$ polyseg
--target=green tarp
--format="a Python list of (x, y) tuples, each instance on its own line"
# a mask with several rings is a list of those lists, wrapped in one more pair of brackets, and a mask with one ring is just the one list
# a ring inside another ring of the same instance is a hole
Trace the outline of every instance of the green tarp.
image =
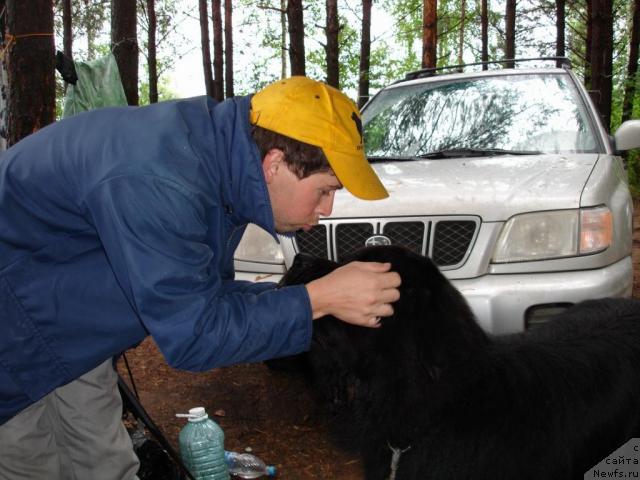
[(111, 53), (101, 58), (86, 62), (74, 62), (76, 72), (78, 79), (75, 85), (68, 85), (64, 103), (63, 117), (68, 117), (81, 112), (102, 107), (128, 105), (115, 59)]

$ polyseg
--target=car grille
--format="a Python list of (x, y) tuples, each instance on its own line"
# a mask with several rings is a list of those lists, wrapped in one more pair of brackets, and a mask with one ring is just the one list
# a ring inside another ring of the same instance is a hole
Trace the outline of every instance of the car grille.
[(325, 220), (306, 232), (302, 231), (296, 232), (296, 241), (297, 251), (338, 261), (365, 246), (366, 240), (376, 235), (383, 235), (394, 245), (401, 245), (417, 253), (429, 256), (440, 267), (450, 269), (460, 267), (467, 257), (479, 226), (479, 219), (475, 217), (461, 217), (447, 218), (437, 217), (427, 218), (422, 217), (409, 219), (383, 219), (358, 221), (348, 220)]

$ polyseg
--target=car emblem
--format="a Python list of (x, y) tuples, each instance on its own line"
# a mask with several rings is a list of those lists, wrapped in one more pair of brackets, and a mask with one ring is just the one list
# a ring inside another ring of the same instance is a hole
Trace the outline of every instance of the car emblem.
[(365, 242), (365, 246), (372, 246), (391, 245), (391, 240), (387, 237), (383, 235), (376, 235), (369, 237)]

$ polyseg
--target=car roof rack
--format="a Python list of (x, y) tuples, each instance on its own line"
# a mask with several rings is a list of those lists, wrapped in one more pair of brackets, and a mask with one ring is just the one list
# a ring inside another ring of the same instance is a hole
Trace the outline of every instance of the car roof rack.
[(476, 66), (484, 66), (509, 63), (517, 63), (535, 61), (553, 61), (562, 66), (562, 68), (569, 69), (571, 68), (571, 63), (569, 59), (565, 57), (530, 57), (532, 58), (510, 59), (496, 60), (492, 61), (471, 63), (437, 67), (426, 68), (411, 72), (406, 74), (404, 80), (410, 80), (428, 77), (436, 75), (439, 72), (445, 70), (456, 70), (461, 73), (465, 67)]

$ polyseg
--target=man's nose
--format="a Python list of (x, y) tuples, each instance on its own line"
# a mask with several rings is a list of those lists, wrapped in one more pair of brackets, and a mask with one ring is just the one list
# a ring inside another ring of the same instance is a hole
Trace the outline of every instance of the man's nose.
[(328, 216), (332, 213), (335, 191), (331, 191), (328, 195), (324, 195), (321, 199), (316, 212), (321, 216)]

